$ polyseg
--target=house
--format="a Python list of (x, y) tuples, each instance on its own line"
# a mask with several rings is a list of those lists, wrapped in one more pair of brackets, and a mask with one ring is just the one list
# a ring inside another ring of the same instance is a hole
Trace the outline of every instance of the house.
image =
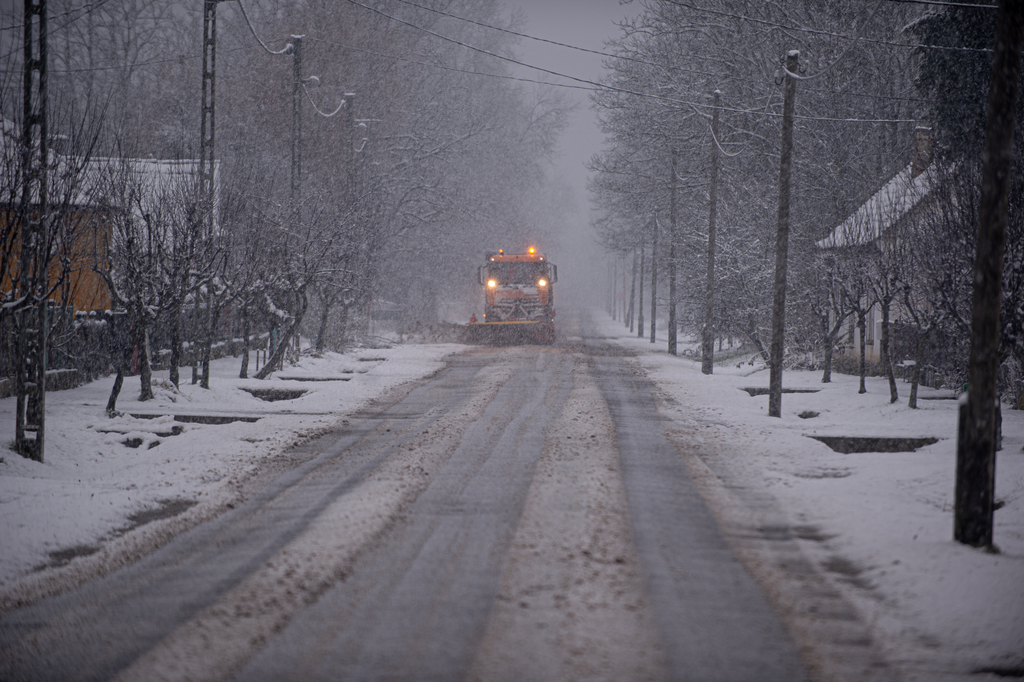
[[(911, 163), (897, 173), (866, 201), (815, 245), (823, 253), (856, 251), (868, 256), (883, 254), (892, 248), (902, 225), (919, 217), (930, 205), (929, 198), (935, 185), (934, 173), (930, 169), (932, 138), (930, 128), (919, 126), (915, 131), (914, 153)], [(868, 313), (866, 332), (866, 359), (875, 362), (879, 361), (882, 318), (879, 306), (875, 302)], [(840, 352), (859, 357), (860, 333), (856, 325), (856, 317), (851, 315), (842, 338), (847, 341)], [(898, 304), (890, 309), (890, 321), (896, 323), (901, 319)], [(868, 300), (869, 294), (865, 294), (864, 302)]]
[[(112, 236), (112, 218), (127, 211), (141, 220), (166, 196), (195, 190), (199, 161), (195, 159), (174, 160), (131, 158), (91, 158), (83, 160), (50, 151), (50, 183), (48, 203), (60, 226), (50, 278), (52, 285), (59, 281), (63, 270), (61, 259), (68, 267), (65, 282), (53, 295), (56, 305), (76, 311), (106, 310), (112, 308), (107, 284), (97, 270), (105, 267), (107, 250)], [(0, 287), (7, 292), (12, 290), (12, 277), (18, 273), (21, 249), (19, 234), (14, 222), (21, 201), (20, 168), (18, 131), (12, 122), (4, 120), (0, 153), (0, 228), (4, 237), (3, 260), (0, 264)], [(219, 163), (214, 164), (214, 203), (218, 201)]]

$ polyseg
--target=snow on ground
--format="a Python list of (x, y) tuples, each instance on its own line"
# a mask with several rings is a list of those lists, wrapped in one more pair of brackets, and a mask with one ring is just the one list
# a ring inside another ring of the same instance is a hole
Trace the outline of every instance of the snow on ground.
[[(75, 556), (87, 556), (116, 545), (126, 530), (156, 518), (190, 510), (192, 524), (232, 506), (243, 483), (289, 446), (329, 429), (343, 417), (392, 388), (442, 368), (444, 357), (463, 347), (451, 345), (398, 345), (388, 349), (359, 349), (346, 354), (325, 353), (321, 359), (305, 356), (267, 380), (239, 380), (240, 357), (212, 361), (210, 390), (190, 384), (191, 370), (184, 367), (179, 390), (170, 383), (167, 370), (154, 373), (155, 400), (139, 402), (139, 377), (126, 378), (117, 406), (121, 416), (109, 419), (104, 411), (114, 379), (113, 375), (72, 390), (47, 393), (45, 462), (26, 460), (6, 447), (14, 442), (15, 397), (0, 400), (0, 507), (0, 593), (40, 567), (61, 565)], [(219, 424), (176, 422), (173, 416), (214, 415), (259, 419)], [(284, 401), (265, 401), (246, 391), (271, 389), (305, 391), (301, 397)], [(131, 416), (141, 414), (162, 416), (145, 419)], [(250, 364), (250, 377), (255, 371), (255, 354)], [(152, 549), (152, 544), (137, 548), (137, 553)], [(329, 381), (300, 381), (304, 378), (333, 379)]]
[[(782, 419), (767, 418), (767, 396), (752, 397), (740, 388), (768, 386), (767, 371), (740, 358), (717, 364), (714, 376), (703, 376), (696, 361), (667, 355), (662, 338), (656, 345), (631, 335), (621, 325), (595, 313), (608, 340), (634, 350), (647, 373), (674, 402), (681, 418), (698, 420), (732, 476), (773, 496), (794, 525), (814, 529), (800, 547), (838, 581), (891, 659), (905, 664), (909, 679), (936, 680), (983, 669), (1021, 670), (1024, 658), (1024, 412), (1003, 410), (1004, 449), (998, 454), (996, 498), (1005, 504), (996, 513), (996, 555), (966, 547), (952, 541), (956, 408), (955, 400), (921, 400), (916, 411), (905, 407), (909, 384), (900, 382), (900, 401), (890, 406), (885, 381), (869, 377), (867, 394), (857, 394), (857, 378), (836, 374), (831, 384), (820, 384), (820, 372), (786, 371), (784, 387), (820, 389), (817, 393), (784, 394)], [(465, 347), (459, 345), (407, 345), (303, 359), (267, 381), (238, 380), (238, 358), (213, 361), (210, 391), (185, 382), (175, 390), (164, 372), (155, 373), (156, 399), (138, 403), (138, 377), (127, 379), (117, 408), (124, 414), (111, 420), (104, 411), (113, 376), (73, 390), (48, 393), (46, 462), (31, 462), (5, 449), (0, 456), (0, 608), (62, 589), (61, 584), (24, 589), (34, 578), (94, 564), (93, 570), (70, 576), (77, 583), (156, 547), (172, 534), (225, 510), (238, 499), (244, 483), (268, 468), (286, 447), (329, 429), (343, 417), (389, 390), (438, 370), (446, 356)], [(839, 454), (807, 435), (937, 437), (939, 441), (914, 452)], [(259, 416), (259, 421), (205, 424), (174, 421), (173, 415)], [(15, 402), (0, 399), (0, 443), (13, 442)], [(300, 398), (267, 403), (244, 390), (272, 389), (307, 391)], [(86, 556), (57, 571), (37, 572), (41, 566), (58, 566), (76, 556)], [(174, 514), (179, 526), (166, 519), (143, 527), (145, 521)], [(921, 399), (949, 395), (922, 388)], [(166, 525), (146, 541), (144, 530)], [(138, 535), (135, 546), (112, 550)], [(820, 413), (815, 418), (799, 418), (806, 410)], [(135, 418), (133, 414), (163, 415), (152, 419)], [(311, 377), (337, 381), (299, 381)]]
[[(996, 499), (1005, 505), (995, 512), (994, 540), (998, 555), (958, 544), (952, 540), (957, 401), (928, 399), (951, 396), (951, 392), (921, 388), (917, 410), (907, 408), (910, 384), (898, 380), (900, 401), (890, 405), (887, 381), (868, 377), (866, 394), (858, 394), (858, 378), (834, 373), (830, 384), (822, 384), (820, 371), (784, 371), (783, 388), (819, 389), (817, 393), (783, 394), (781, 419), (767, 417), (767, 395), (752, 397), (741, 388), (768, 386), (768, 370), (760, 363), (748, 364), (751, 354), (715, 364), (714, 376), (702, 375), (699, 361), (667, 355), (665, 342), (650, 344), (601, 314), (594, 315), (607, 339), (641, 353), (638, 359), (648, 374), (678, 405), (683, 417), (702, 421), (734, 476), (774, 496), (793, 523), (816, 529), (801, 547), (837, 578), (890, 658), (903, 663), (910, 679), (932, 680), (989, 669), (1020, 673), (1024, 664), (1024, 413), (1003, 408), (1003, 449), (996, 457)], [(839, 454), (809, 435), (884, 437), (936, 437), (938, 442), (912, 452)], [(810, 411), (820, 415), (804, 419), (797, 415)]]

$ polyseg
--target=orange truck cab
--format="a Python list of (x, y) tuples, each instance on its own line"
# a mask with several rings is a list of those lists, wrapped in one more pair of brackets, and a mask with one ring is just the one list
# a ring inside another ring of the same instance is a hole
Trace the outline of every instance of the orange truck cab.
[(525, 254), (506, 254), (503, 250), (486, 254), (486, 263), (479, 268), (478, 279), (484, 289), (485, 299), (485, 317), (481, 325), (521, 326), (520, 331), (534, 341), (550, 343), (554, 341), (554, 284), (557, 280), (557, 267), (532, 246)]

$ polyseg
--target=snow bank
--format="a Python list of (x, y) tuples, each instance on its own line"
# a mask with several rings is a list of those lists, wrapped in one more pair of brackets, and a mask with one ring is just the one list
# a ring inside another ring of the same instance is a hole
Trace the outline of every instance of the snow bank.
[[(127, 378), (118, 405), (121, 416), (108, 419), (104, 410), (113, 382), (111, 376), (72, 390), (48, 393), (45, 462), (28, 461), (5, 447), (0, 458), (0, 592), (45, 567), (61, 566), (77, 555), (103, 559), (104, 565), (93, 567), (96, 574), (128, 559), (109, 556), (114, 549), (142, 553), (165, 541), (170, 534), (222, 511), (236, 502), (246, 481), (263, 472), (271, 461), (291, 445), (328, 430), (344, 416), (393, 388), (441, 369), (444, 357), (463, 347), (453, 345), (402, 345), (387, 349), (363, 349), (344, 354), (325, 353), (322, 358), (306, 357), (265, 381), (238, 379), (240, 358), (225, 358), (211, 362), (210, 390), (189, 383), (190, 371), (184, 368), (180, 390), (172, 386), (166, 371), (154, 373), (155, 400), (138, 402), (138, 377)], [(127, 531), (177, 515), (178, 527), (141, 541), (142, 546), (125, 547)], [(9, 446), (14, 441), (15, 398), (0, 399), (0, 441)], [(294, 399), (269, 401), (258, 398), (265, 389), (283, 389), (303, 395)], [(195, 415), (221, 416), (220, 424), (179, 421)]]
[[(801, 544), (804, 551), (835, 579), (866, 621), (891, 660), (904, 663), (909, 679), (934, 680), (984, 670), (1020, 670), (1024, 660), (1024, 413), (1003, 408), (1003, 447), (997, 457), (996, 499), (1005, 505), (995, 512), (994, 540), (1000, 551), (995, 555), (957, 543), (952, 540), (957, 405), (948, 392), (921, 387), (917, 410), (906, 407), (910, 385), (900, 382), (900, 402), (890, 405), (888, 386), (883, 378), (868, 378), (866, 394), (858, 394), (858, 378), (834, 373), (831, 384), (821, 384), (821, 372), (784, 371), (783, 387), (819, 392), (783, 394), (781, 419), (767, 417), (767, 395), (752, 396), (742, 388), (768, 386), (768, 372), (761, 363), (747, 364), (748, 356), (716, 365), (713, 376), (702, 375), (699, 362), (666, 354), (664, 341), (653, 344), (632, 335), (620, 324), (595, 313), (603, 322), (601, 333), (640, 353), (638, 361), (676, 406), (680, 417), (702, 423), (731, 474), (755, 489), (768, 491), (781, 505), (793, 525), (815, 530)], [(815, 439), (811, 435), (876, 437), (939, 438), (935, 443), (912, 452), (840, 454)], [(819, 416), (801, 419), (800, 414), (812, 412)]]

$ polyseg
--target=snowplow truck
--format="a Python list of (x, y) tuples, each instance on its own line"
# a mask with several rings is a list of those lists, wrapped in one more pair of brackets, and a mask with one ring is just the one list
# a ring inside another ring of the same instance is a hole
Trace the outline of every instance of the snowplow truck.
[(491, 345), (516, 345), (526, 343), (551, 344), (555, 341), (553, 284), (557, 281), (557, 266), (547, 261), (546, 257), (531, 246), (525, 254), (506, 254), (503, 250), (486, 254), (486, 263), (478, 269), (478, 281), (484, 288), (485, 308), (483, 321), (469, 323), (467, 327), (469, 342)]

